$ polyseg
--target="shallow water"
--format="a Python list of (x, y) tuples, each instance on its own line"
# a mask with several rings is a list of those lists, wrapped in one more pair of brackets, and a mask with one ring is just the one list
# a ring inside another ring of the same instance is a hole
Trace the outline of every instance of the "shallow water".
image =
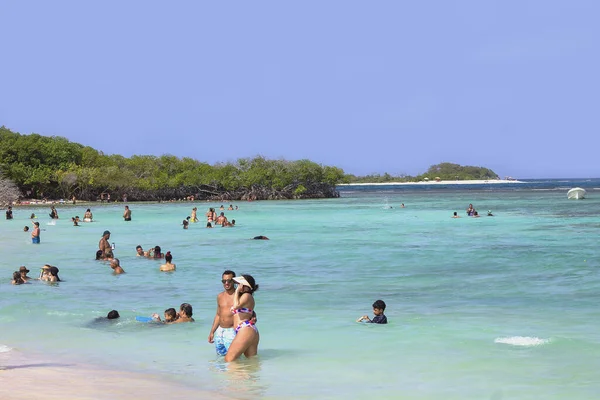
[[(12, 348), (55, 356), (57, 360), (77, 359), (125, 370), (170, 374), (181, 381), (226, 392), (235, 397), (272, 397), (362, 398), (369, 396), (414, 399), (593, 399), (600, 388), (596, 375), (600, 364), (600, 334), (597, 327), (600, 286), (597, 238), (600, 227), (600, 193), (588, 188), (588, 198), (580, 201), (567, 200), (565, 190), (539, 190), (531, 187), (518, 190), (455, 188), (434, 191), (398, 189), (344, 190), (340, 199), (239, 203), (240, 210), (224, 212), (237, 221), (237, 227), (206, 229), (201, 222), (184, 231), (180, 224), (196, 204), (200, 214), (215, 203), (131, 204), (133, 222), (122, 222), (123, 205), (91, 205), (97, 221), (74, 228), (66, 217), (83, 214), (87, 206), (62, 206), (57, 224), (49, 224), (49, 207), (16, 208), (14, 221), (0, 220), (0, 239), (5, 253), (0, 282), (0, 349)], [(206, 340), (214, 314), (216, 294), (221, 290), (220, 276), (225, 268), (252, 274), (260, 285), (256, 298), (261, 340), (258, 358), (227, 367)], [(196, 323), (164, 326), (135, 322), (135, 317), (179, 306), (183, 301), (193, 304)], [(58, 265), (63, 283), (14, 286), (9, 284), (11, 273), (24, 263), (35, 277), (44, 263)], [(92, 260), (103, 230), (110, 230), (126, 275), (113, 276), (108, 264)], [(176, 273), (160, 273), (159, 262), (135, 257), (135, 245), (158, 246), (173, 253)], [(363, 314), (372, 315), (371, 305), (377, 298), (386, 301), (389, 324), (373, 326), (353, 322)], [(40, 246), (30, 244), (29, 233), (21, 232), (31, 211), (38, 215), (43, 229)], [(91, 327), (89, 322), (113, 309), (119, 310), (122, 319), (112, 324)], [(483, 217), (467, 218), (464, 211), (471, 202)], [(268, 235), (269, 241), (249, 240), (256, 235)], [(464, 218), (449, 218), (455, 210)], [(484, 216), (489, 208), (496, 216)]]

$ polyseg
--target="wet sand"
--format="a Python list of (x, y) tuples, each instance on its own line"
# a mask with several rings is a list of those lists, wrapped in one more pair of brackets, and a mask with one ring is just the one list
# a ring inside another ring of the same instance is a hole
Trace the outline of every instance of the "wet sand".
[(102, 369), (96, 366), (57, 361), (51, 361), (40, 359), (36, 360), (19, 353), (13, 351), (0, 354), (0, 399), (7, 400), (105, 400), (164, 399), (228, 399), (232, 398), (217, 393), (188, 386), (175, 380), (171, 381), (168, 377), (151, 374), (136, 373)]

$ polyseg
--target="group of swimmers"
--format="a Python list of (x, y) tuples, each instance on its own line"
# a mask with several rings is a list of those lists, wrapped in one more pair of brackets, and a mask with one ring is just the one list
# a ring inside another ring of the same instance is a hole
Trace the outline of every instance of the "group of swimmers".
[[(213, 228), (213, 224), (216, 225), (221, 225), (221, 227), (234, 227), (236, 222), (234, 218), (233, 220), (229, 221), (222, 210), (218, 216), (217, 215), (215, 208), (210, 207), (205, 214), (207, 221), (206, 228)], [(190, 222), (195, 223), (199, 222), (197, 215), (197, 206), (192, 209), (191, 215), (182, 221), (183, 229), (188, 229)], [(237, 205), (234, 207), (231, 203), (227, 209), (228, 210), (237, 210), (239, 209)], [(223, 210), (225, 209), (222, 204), (219, 209)]]
[[(57, 267), (46, 264), (41, 269), (40, 275), (38, 279), (42, 281), (53, 282), (60, 282), (61, 280), (58, 274), (59, 270)], [(26, 275), (31, 271), (24, 266), (21, 266), (18, 271), (13, 272), (13, 278), (11, 284), (15, 285), (28, 284), (32, 278)]]
[[(232, 273), (223, 275), (224, 292), (219, 294), (217, 301), (219, 306), (213, 324), (217, 326), (210, 331), (209, 342), (214, 342), (217, 354), (224, 356), (226, 362), (237, 360), (242, 354), (250, 358), (258, 353), (259, 335), (256, 326), (257, 318), (254, 310), (255, 304), (253, 295), (259, 286), (251, 275), (244, 275), (237, 277)], [(95, 259), (109, 261), (115, 274), (121, 274), (125, 272), (114, 254), (115, 244), (110, 242), (111, 232), (106, 229), (100, 239)], [(193, 309), (189, 303), (182, 303), (178, 313), (173, 307), (165, 310), (163, 319), (157, 314), (153, 314), (153, 320), (169, 324), (187, 322), (193, 322)], [(164, 255), (159, 245), (145, 251), (139, 244), (136, 248), (137, 256), (155, 259), (164, 259), (166, 263), (160, 266), (160, 271), (175, 271), (176, 265), (172, 263), (173, 256), (169, 250)], [(229, 222), (222, 211), (218, 217), (214, 208), (210, 208), (206, 215), (208, 224), (227, 226), (235, 226), (235, 220)], [(46, 264), (41, 271), (39, 279), (43, 281), (56, 282), (62, 281), (58, 276), (59, 268)], [(21, 284), (33, 279), (28, 276), (29, 270), (23, 265), (13, 276), (13, 284)], [(90, 208), (84, 215), (84, 222), (91, 222), (93, 218)], [(106, 319), (116, 319), (120, 317), (116, 310), (112, 310)], [(52, 206), (51, 218), (58, 219), (58, 212)], [(33, 221), (37, 235), (39, 244), (39, 225), (38, 221)], [(252, 238), (262, 240), (269, 240), (265, 235)], [(78, 216), (72, 218), (75, 225), (81, 221)], [(239, 209), (230, 205), (228, 210)], [(225, 329), (229, 332), (220, 335)], [(194, 214), (197, 209), (194, 207)]]
[(193, 314), (193, 310), (192, 306), (188, 303), (181, 303), (179, 313), (173, 308), (169, 308), (164, 311), (164, 322), (157, 313), (152, 314), (153, 320), (157, 322), (162, 322), (166, 324), (171, 324), (189, 322), (193, 322), (195, 321), (192, 316)]
[[(473, 204), (469, 204), (469, 205), (466, 211), (467, 216), (473, 217), (476, 218), (480, 217), (479, 213), (474, 209)], [(454, 212), (452, 218), (460, 218), (460, 217), (457, 212)], [(491, 210), (489, 210), (488, 209), (487, 216), (494, 216)]]

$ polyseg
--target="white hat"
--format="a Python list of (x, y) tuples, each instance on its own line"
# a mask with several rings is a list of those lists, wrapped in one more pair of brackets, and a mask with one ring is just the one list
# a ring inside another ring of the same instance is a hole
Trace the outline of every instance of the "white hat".
[(244, 286), (247, 286), (251, 288), (252, 290), (252, 287), (243, 276), (238, 276), (240, 277), (233, 277), (233, 281)]

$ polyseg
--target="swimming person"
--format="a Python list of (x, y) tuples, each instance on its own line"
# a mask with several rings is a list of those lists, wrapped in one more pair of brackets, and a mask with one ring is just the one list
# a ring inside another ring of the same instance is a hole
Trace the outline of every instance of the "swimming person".
[(148, 257), (156, 259), (159, 259), (164, 258), (164, 254), (162, 253), (161, 252), (161, 247), (159, 246), (155, 246), (155, 247), (150, 249), (148, 253)]
[(13, 215), (12, 206), (8, 206), (7, 210), (5, 214), (6, 214), (6, 220), (11, 220), (13, 219)]
[(31, 271), (24, 266), (20, 266), (19, 271), (20, 274), (22, 279), (26, 282), (30, 280), (32, 278), (26, 275), (28, 273)]
[(233, 279), (235, 276), (235, 271), (227, 270), (223, 272), (221, 281), (224, 290), (217, 295), (217, 309), (208, 338), (208, 343), (214, 343), (218, 355), (223, 356), (226, 354), (229, 347), (235, 336), (235, 331), (233, 325), (233, 315), (230, 309), (233, 307), (235, 288)]
[(24, 284), (27, 282), (22, 279), (21, 274), (19, 271), (15, 271), (14, 273), (13, 271), (13, 278), (11, 282), (12, 285), (19, 285)]
[(40, 242), (40, 233), (39, 222), (33, 222), (34, 226), (34, 228), (31, 234), (32, 243), (35, 244), (39, 244)]
[(192, 322), (196, 321), (192, 318), (193, 313), (192, 306), (188, 303), (182, 303), (180, 307), (180, 311), (179, 311), (177, 319), (172, 322), (173, 323), (177, 323)]
[(271, 240), (267, 237), (262, 235), (257, 236), (253, 237), (254, 240)]
[(107, 230), (105, 230), (99, 242), (99, 250), (102, 250), (104, 259), (105, 258), (113, 258), (113, 253), (112, 248), (109, 242), (108, 241), (110, 238), (111, 233)]
[(197, 207), (195, 207), (192, 209), (191, 216), (191, 221), (194, 223), (198, 222), (197, 213)]
[(468, 216), (472, 216), (475, 211), (473, 205), (471, 204), (470, 203), (466, 211), (466, 212)]
[(110, 262), (110, 266), (113, 270), (113, 273), (116, 275), (126, 273), (120, 265), (120, 260), (117, 258), (113, 258)]
[(131, 211), (127, 205), (126, 204), (125, 209), (123, 215), (124, 221), (131, 221)]
[(93, 218), (93, 216), (91, 210), (88, 208), (84, 214), (83, 222), (92, 222)]
[(145, 252), (142, 247), (141, 245), (137, 245), (136, 248), (136, 256), (147, 257), (148, 257), (148, 252)]
[(236, 334), (225, 356), (225, 362), (235, 361), (243, 354), (248, 358), (257, 355), (259, 340), (260, 339), (258, 330), (252, 320), (252, 316), (255, 305), (253, 294), (259, 287), (251, 275), (243, 275), (241, 276), (232, 278), (238, 285), (234, 295), (234, 303), (232, 309), (234, 320), (235, 332)]
[(51, 219), (59, 219), (58, 213), (54, 206), (51, 206), (51, 211), (49, 215)]
[(386, 306), (385, 302), (382, 300), (376, 300), (372, 305), (375, 317), (371, 320), (366, 314), (358, 319), (357, 322), (365, 321), (369, 323), (382, 324), (387, 324), (387, 318), (384, 313)]
[(170, 251), (168, 251), (165, 256), (165, 259), (166, 263), (160, 266), (160, 271), (166, 271), (164, 272), (175, 271), (176, 269), (176, 264), (171, 263), (172, 260), (172, 256)]
[(50, 270), (50, 276), (48, 280), (48, 281), (53, 282), (60, 282), (61, 280), (58, 275), (59, 271), (59, 270), (57, 267), (53, 266), (51, 266), (49, 272)]
[(173, 308), (169, 308), (164, 311), (164, 321), (161, 320), (159, 315), (156, 313), (153, 314), (152, 317), (155, 321), (159, 322), (163, 322), (166, 324), (170, 324), (175, 322), (178, 318), (177, 311)]

